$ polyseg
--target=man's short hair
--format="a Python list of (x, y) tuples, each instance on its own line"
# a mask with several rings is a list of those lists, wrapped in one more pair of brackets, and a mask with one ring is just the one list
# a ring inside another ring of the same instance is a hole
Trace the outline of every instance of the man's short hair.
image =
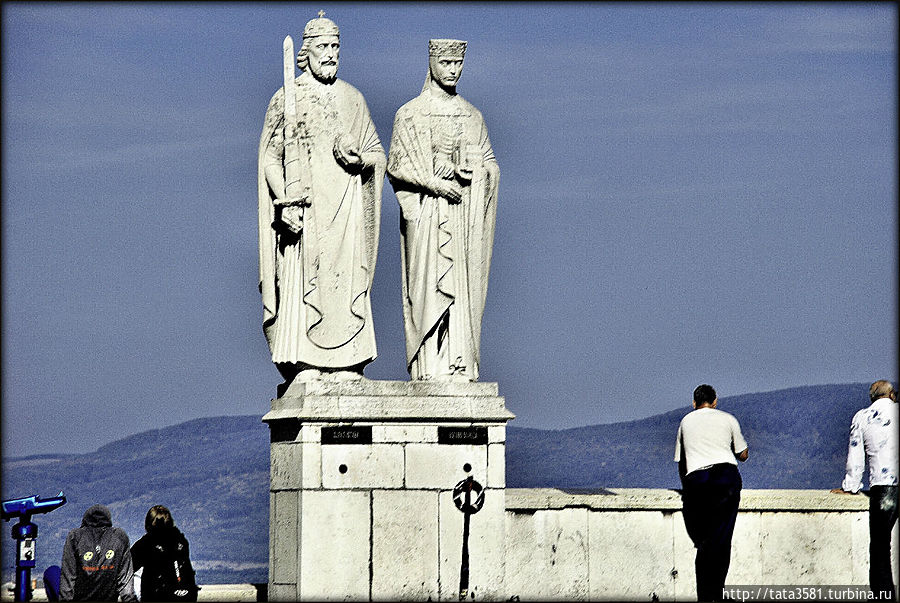
[(711, 385), (705, 384), (701, 384), (693, 391), (693, 399), (696, 405), (699, 406), (705, 404), (710, 404), (718, 398), (715, 390)]
[(878, 380), (871, 385), (869, 392), (870, 401), (873, 402), (878, 399), (888, 397), (893, 398), (894, 389), (890, 381), (884, 380)]

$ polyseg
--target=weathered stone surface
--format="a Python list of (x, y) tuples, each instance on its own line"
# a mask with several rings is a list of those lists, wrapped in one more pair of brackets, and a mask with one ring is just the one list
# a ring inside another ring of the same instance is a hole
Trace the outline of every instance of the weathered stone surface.
[[(487, 482), (487, 446), (420, 444), (411, 444), (405, 445), (405, 484), (407, 488), (420, 489), (439, 489), (452, 490), (458, 482), (464, 479), (470, 474), (484, 486)], [(468, 464), (471, 469), (467, 472), (463, 467)]]
[(300, 499), (300, 493), (296, 491), (283, 491), (270, 494), (272, 500), (270, 521), (272, 526), (271, 531), (273, 537), (270, 541), (271, 552), (270, 557), (279, 559), (279, 563), (275, 565), (272, 577), (273, 582), (282, 584), (297, 583), (298, 578), (297, 573), (298, 564), (297, 559), (299, 547), (298, 539)]
[[(855, 513), (849, 516), (852, 545), (852, 553), (851, 562), (853, 579), (852, 584), (868, 584), (869, 557), (868, 553), (869, 541), (869, 526), (867, 514)], [(893, 568), (893, 580), (895, 587), (900, 584), (900, 522), (894, 524), (892, 535), (891, 567)]]
[(505, 488), (505, 444), (488, 444), (488, 450), (487, 473), (487, 480), (486, 487), (495, 488)]
[(268, 534), (268, 557), (269, 561), (267, 575), (267, 581), (269, 585), (275, 584), (274, 576), (276, 572), (276, 568), (277, 564), (272, 562), (275, 557), (276, 531), (275, 527), (276, 507), (275, 503), (276, 497), (276, 493), (270, 491), (269, 498), (269, 511)]
[(392, 443), (429, 442), (436, 443), (438, 440), (438, 430), (436, 425), (383, 424), (379, 424), (372, 427), (372, 435), (373, 443)]
[(498, 384), (494, 382), (464, 382), (375, 380), (363, 379), (365, 380), (339, 382), (319, 380), (293, 383), (281, 400), (286, 404), (306, 396), (371, 397), (385, 396), (392, 397), (400, 396), (423, 397), (498, 397)]
[[(616, 488), (602, 489), (594, 493), (574, 493), (552, 488), (535, 488), (531, 489), (507, 489), (507, 506), (508, 510), (551, 508), (564, 508), (570, 506), (585, 506), (595, 509), (637, 509), (682, 511), (681, 494), (676, 490), (632, 488)], [(867, 511), (869, 498), (863, 496), (838, 495), (819, 490), (742, 490), (740, 511)]]
[(589, 536), (588, 513), (586, 509), (536, 511), (532, 514), (507, 514), (506, 528), (507, 534), (507, 557), (506, 588), (509, 596), (519, 596), (524, 600), (589, 600), (590, 541)]
[[(673, 569), (676, 573), (674, 577), (674, 601), (692, 601), (697, 599), (695, 564), (695, 557), (696, 551), (690, 538), (687, 533), (681, 511), (672, 513), (673, 540), (672, 544), (673, 554)], [(667, 542), (662, 546), (668, 546)]]
[(338, 600), (361, 600), (369, 598), (370, 520), (370, 493), (366, 491), (320, 491), (310, 490), (303, 493), (302, 522), (302, 538), (300, 550), (300, 599), (317, 601)]
[(321, 429), (322, 425), (313, 423), (307, 423), (302, 425), (298, 438), (303, 442), (316, 443), (321, 443)]
[(837, 495), (825, 490), (752, 489), (742, 491), (740, 509), (744, 511), (764, 511), (768, 512), (783, 511), (854, 511), (868, 509), (868, 498), (864, 496)]
[[(505, 550), (506, 546), (503, 490), (485, 489), (484, 507), (479, 512), (471, 516), (469, 541), (469, 593), (476, 600), (506, 600), (505, 587)], [(441, 492), (439, 500), (440, 550), (440, 600), (457, 600), (459, 592), (463, 526), (463, 513), (456, 508), (452, 498), (452, 492)]]
[[(245, 602), (249, 603), (258, 601), (259, 594), (258, 590), (254, 584), (244, 583), (246, 584), (202, 584), (202, 588), (198, 595), (198, 602), (202, 603), (207, 602), (223, 602), (238, 603)], [(292, 600), (296, 598), (296, 585), (287, 585), (287, 593), (291, 597), (283, 596), (279, 599), (275, 599), (271, 597), (271, 590), (269, 593), (269, 600), (273, 601), (280, 600)], [(280, 590), (276, 587), (276, 596)], [(40, 600), (35, 597), (35, 601)]]
[(298, 446), (302, 449), (302, 487), (306, 489), (315, 489), (322, 487), (322, 448), (320, 444), (311, 442), (304, 442)]
[(437, 524), (438, 502), (438, 492), (406, 490), (389, 491), (377, 490), (372, 493), (373, 524), (372, 587), (372, 600), (438, 600), (438, 528)]
[[(610, 488), (607, 494), (574, 494), (551, 489), (507, 490), (507, 578), (510, 595), (518, 595), (523, 600), (548, 598), (545, 583), (567, 572), (574, 583), (581, 580), (583, 560), (577, 550), (570, 561), (560, 557), (543, 561), (543, 569), (533, 571), (532, 566), (540, 566), (541, 545), (535, 544), (541, 515), (560, 513), (558, 525), (543, 523), (546, 534), (564, 534), (567, 521), (577, 525), (584, 513), (589, 514), (589, 595), (591, 599), (648, 599), (653, 592), (662, 600), (696, 600), (694, 560), (696, 551), (685, 529), (677, 491)], [(732, 564), (726, 584), (868, 584), (868, 527), (867, 498), (834, 495), (820, 491), (787, 490), (775, 491), (745, 490), (732, 544)], [(577, 598), (582, 595), (571, 593), (559, 598)], [(769, 503), (774, 510), (759, 508)]]
[[(280, 601), (289, 602), (298, 600), (297, 588), (297, 584), (290, 584), (274, 583), (270, 582), (268, 589), (268, 601)], [(207, 589), (207, 585), (202, 585), (201, 593)], [(226, 600), (233, 601), (229, 596)], [(256, 593), (254, 592), (254, 601)]]
[(681, 498), (677, 491), (645, 489), (604, 489), (589, 493), (574, 493), (552, 488), (536, 488), (534, 489), (507, 489), (507, 510), (560, 509), (575, 506), (586, 507), (594, 509), (647, 509), (675, 511), (681, 509)]
[(296, 490), (301, 487), (302, 477), (302, 463), (301, 444), (291, 443), (273, 443), (270, 448), (270, 491), (284, 490), (291, 489)]
[[(762, 523), (761, 545), (764, 552), (762, 570), (768, 584), (850, 584), (852, 579), (851, 528), (849, 521), (836, 521), (824, 514), (804, 514), (775, 512), (763, 514)], [(823, 549), (833, 553), (829, 555), (816, 554)]]
[(762, 520), (761, 513), (754, 511), (739, 512), (736, 522), (732, 543), (731, 564), (726, 583), (742, 585), (758, 584), (761, 576), (763, 576), (763, 559), (764, 555), (761, 538)]
[(334, 422), (351, 421), (388, 421), (399, 420), (407, 422), (439, 421), (439, 422), (464, 420), (469, 423), (504, 422), (515, 417), (506, 409), (503, 397), (488, 397), (434, 396), (429, 398), (406, 396), (346, 396), (340, 397), (310, 396), (301, 400), (280, 398), (273, 401), (273, 409), (262, 418), (266, 422), (289, 419), (304, 421)]
[(505, 423), (502, 425), (493, 425), (488, 427), (488, 439), (489, 443), (505, 443), (506, 427)]
[[(670, 598), (673, 590), (671, 570), (674, 566), (672, 547), (660, 546), (660, 540), (671, 539), (673, 517), (671, 513), (641, 510), (600, 513), (590, 513), (588, 518), (590, 535), (590, 600), (616, 599), (652, 600), (654, 596), (661, 598)], [(649, 539), (647, 535), (658, 535)]]
[[(312, 600), (343, 599), (420, 600), (458, 597), (462, 515), (453, 504), (451, 490), (470, 474), (488, 489), (485, 507), (472, 518), (471, 555), (481, 566), (473, 566), (471, 585), (477, 599), (503, 599), (505, 532), (505, 507), (502, 487), (505, 482), (505, 422), (511, 417), (494, 383), (386, 382), (340, 382), (312, 381), (294, 385), (294, 391), (304, 391), (305, 398), (288, 396), (275, 400), (264, 421), (282, 421), (297, 432), (296, 439), (272, 442), (273, 494), (290, 493), (299, 501), (299, 534), (285, 535), (286, 520), (280, 518), (291, 509), (272, 502), (270, 529), (270, 582), (284, 598)], [(322, 444), (323, 427), (371, 428), (371, 444)], [(486, 427), (487, 444), (440, 444), (439, 427)], [(300, 552), (288, 557), (289, 537)], [(441, 535), (452, 520), (457, 533)]]
[(302, 426), (298, 439), (305, 441), (319, 441), (318, 430), (322, 424), (353, 422), (376, 424), (388, 422), (467, 425), (480, 424), (489, 426), (489, 442), (499, 442), (505, 440), (505, 422), (515, 417), (506, 409), (504, 399), (497, 395), (497, 383), (416, 381), (408, 382), (362, 380), (346, 382), (313, 381), (294, 384), (294, 388), (282, 397), (272, 400), (272, 410), (263, 417), (263, 422), (300, 421)]
[(399, 488), (403, 486), (404, 472), (404, 457), (403, 446), (399, 444), (373, 444), (371, 445), (329, 445), (321, 446), (322, 466), (322, 487), (327, 489), (370, 488)]

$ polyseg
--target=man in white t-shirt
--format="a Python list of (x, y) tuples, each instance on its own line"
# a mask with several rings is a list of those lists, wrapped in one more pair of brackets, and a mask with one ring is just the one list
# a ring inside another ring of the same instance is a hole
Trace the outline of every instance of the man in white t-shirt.
[(683, 515), (687, 531), (697, 550), (695, 561), (698, 601), (722, 601), (725, 581), (730, 563), (731, 542), (738, 510), (742, 483), (736, 460), (747, 461), (748, 447), (735, 417), (716, 408), (718, 402), (715, 389), (705, 383), (695, 389), (693, 395), (693, 411), (682, 419), (677, 434), (674, 460), (679, 463), (679, 473), (682, 483)]

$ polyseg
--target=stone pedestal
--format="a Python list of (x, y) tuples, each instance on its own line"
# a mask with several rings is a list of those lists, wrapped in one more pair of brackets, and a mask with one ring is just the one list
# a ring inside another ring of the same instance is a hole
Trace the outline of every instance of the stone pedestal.
[(453, 500), (453, 487), (470, 476), (484, 488), (484, 506), (469, 518), (469, 596), (481, 601), (504, 599), (505, 545), (505, 425), (512, 417), (494, 383), (394, 382), (369, 380), (353, 382), (316, 382), (293, 384), (283, 396), (272, 401), (272, 410), (262, 418), (269, 425), (271, 438), (269, 600), (459, 600), (464, 517)]

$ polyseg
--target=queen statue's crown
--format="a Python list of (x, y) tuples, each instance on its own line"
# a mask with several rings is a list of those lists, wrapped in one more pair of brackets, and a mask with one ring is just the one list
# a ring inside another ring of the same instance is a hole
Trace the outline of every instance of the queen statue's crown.
[(437, 56), (464, 57), (467, 43), (466, 41), (451, 39), (431, 39), (429, 42), (429, 56)]

